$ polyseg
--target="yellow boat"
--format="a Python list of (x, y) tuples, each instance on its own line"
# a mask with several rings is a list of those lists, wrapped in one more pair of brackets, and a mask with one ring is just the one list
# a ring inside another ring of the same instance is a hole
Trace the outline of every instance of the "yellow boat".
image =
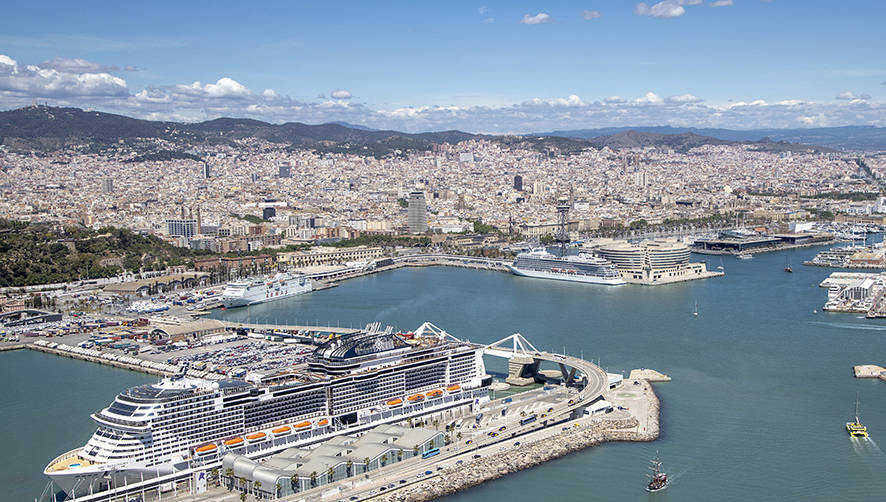
[(856, 400), (855, 417), (855, 422), (846, 422), (846, 429), (848, 434), (852, 437), (868, 437), (868, 433), (866, 427), (862, 424), (860, 422), (858, 415), (858, 395)]

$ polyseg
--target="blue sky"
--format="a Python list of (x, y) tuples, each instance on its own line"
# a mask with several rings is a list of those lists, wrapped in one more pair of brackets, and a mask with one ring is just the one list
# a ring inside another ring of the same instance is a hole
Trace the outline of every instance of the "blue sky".
[(0, 108), (9, 109), (36, 101), (87, 107), (147, 118), (199, 120), (221, 116), (246, 116), (277, 122), (294, 120), (312, 123), (336, 120), (412, 131), (453, 128), (484, 132), (519, 132), (618, 125), (682, 125), (742, 128), (865, 124), (886, 125), (885, 1), (697, 0), (632, 1), (592, 0), (583, 2), (260, 2), (158, 1), (138, 5), (125, 2), (16, 2), (5, 7), (0, 29)]

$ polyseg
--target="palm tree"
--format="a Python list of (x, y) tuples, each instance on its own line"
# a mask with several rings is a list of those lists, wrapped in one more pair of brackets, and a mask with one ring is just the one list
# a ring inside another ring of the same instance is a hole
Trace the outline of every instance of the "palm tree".
[(461, 440), (462, 438), (462, 433), (460, 432), (459, 431), (456, 435), (457, 440)]
[(437, 429), (439, 424), (439, 420), (438, 419), (434, 419), (432, 423), (434, 428)]
[(449, 435), (448, 434), (444, 436), (444, 442), (445, 444), (449, 444), (451, 441), (451, 439)]
[(224, 475), (227, 479), (228, 477), (229, 485), (229, 489), (230, 491), (233, 487), (233, 470), (232, 468), (228, 468), (224, 471)]
[(402, 448), (400, 448), (397, 453), (398, 461), (401, 461), (403, 457), (404, 451)]
[(290, 477), (291, 487), (294, 493), (299, 491), (300, 487), (299, 477), (295, 473)]
[(327, 483), (332, 483), (334, 479), (335, 470), (331, 467), (329, 467), (327, 471)]
[(240, 498), (241, 502), (245, 502), (247, 496), (245, 492), (241, 492), (240, 494)]
[(246, 478), (242, 477), (238, 477), (238, 478), (240, 489), (245, 491), (247, 487), (246, 482), (247, 484), (247, 482)]
[(211, 477), (215, 480), (216, 484), (218, 487), (220, 483), (218, 478), (219, 470), (218, 468), (213, 468), (210, 473)]
[(381, 460), (381, 465), (383, 466), (387, 463), (388, 457), (388, 453), (386, 452), (382, 455)]
[(316, 486), (317, 481), (317, 477), (318, 473), (315, 471), (310, 474), (310, 483), (312, 487)]
[(275, 498), (280, 498), (282, 489), (282, 487), (281, 483), (277, 482), (275, 488)]
[(414, 445), (413, 450), (413, 456), (418, 456), (419, 452), (419, 447), (418, 445)]
[(350, 459), (346, 463), (346, 472), (348, 477), (350, 477), (352, 475), (352, 471), (353, 463)]
[(363, 463), (364, 461), (364, 472), (367, 472), (369, 469), (370, 459), (369, 457), (365, 457)]
[(256, 495), (257, 495), (262, 485), (263, 484), (259, 481), (254, 481), (253, 484), (253, 494)]

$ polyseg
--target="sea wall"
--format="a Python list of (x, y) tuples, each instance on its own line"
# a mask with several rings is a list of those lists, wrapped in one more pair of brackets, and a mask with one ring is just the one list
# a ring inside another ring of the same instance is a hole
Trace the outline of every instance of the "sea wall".
[(459, 466), (446, 469), (426, 480), (395, 491), (376, 496), (371, 500), (379, 502), (424, 502), (465, 490), (491, 480), (495, 480), (508, 475), (587, 448), (611, 441), (654, 441), (659, 435), (660, 403), (651, 386), (644, 382), (649, 403), (648, 431), (637, 431), (639, 423), (636, 418), (612, 420), (606, 419), (579, 428), (572, 427), (556, 435), (529, 443), (486, 457), (466, 462)]

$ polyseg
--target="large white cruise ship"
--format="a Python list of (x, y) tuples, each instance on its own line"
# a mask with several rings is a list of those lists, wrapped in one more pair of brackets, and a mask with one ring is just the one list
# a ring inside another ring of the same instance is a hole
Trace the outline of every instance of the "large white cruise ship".
[(56, 457), (43, 472), (72, 499), (162, 476), (218, 467), (224, 454), (230, 452), (253, 458), (263, 457), (288, 448), (312, 444), (340, 434), (349, 434), (386, 422), (393, 422), (461, 405), (487, 402), (491, 377), (485, 373), (482, 347), (458, 341), (426, 322), (411, 338), (371, 325), (359, 333), (331, 339), (316, 348), (304, 363), (281, 372), (248, 375), (246, 380), (211, 381), (181, 377), (123, 390), (109, 406), (90, 415), (99, 427), (85, 445)]
[(529, 277), (551, 279), (609, 285), (620, 285), (625, 283), (615, 265), (604, 259), (589, 254), (583, 253), (558, 257), (548, 252), (543, 248), (537, 248), (527, 252), (518, 254), (513, 264), (507, 266), (514, 274)]
[(285, 273), (279, 273), (270, 278), (260, 277), (246, 280), (230, 282), (226, 286), (222, 294), (223, 305), (227, 308), (243, 306), (281, 299), (313, 291), (311, 280), (302, 275), (292, 275)]

